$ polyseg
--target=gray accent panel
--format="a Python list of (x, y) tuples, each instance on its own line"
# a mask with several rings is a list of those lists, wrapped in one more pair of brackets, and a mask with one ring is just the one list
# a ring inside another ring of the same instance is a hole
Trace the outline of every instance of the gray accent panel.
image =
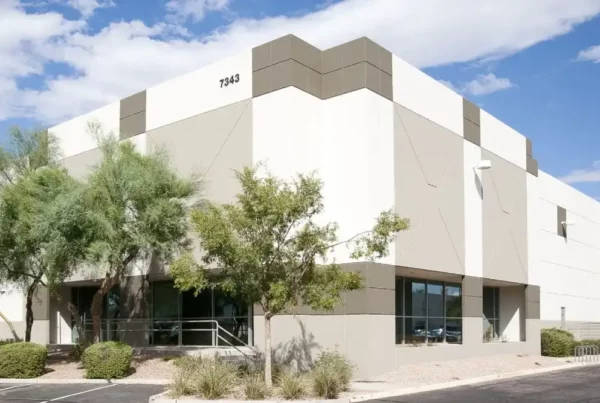
[(537, 302), (530, 301), (526, 302), (526, 319), (540, 319), (540, 302)]
[(482, 148), (482, 159), (492, 161), (492, 169), (483, 171), (482, 185), (483, 193), (483, 277), (487, 278), (524, 284), (528, 283), (527, 201), (526, 172), (520, 168)]
[(123, 140), (146, 132), (146, 111), (143, 111), (136, 114), (132, 115), (120, 120), (120, 134), (119, 139)]
[(462, 283), (462, 294), (467, 296), (483, 298), (483, 278), (479, 277), (465, 276)]
[(526, 152), (527, 156), (533, 157), (532, 143), (531, 139), (527, 138), (526, 139)]
[(464, 127), (464, 138), (470, 142), (478, 146), (481, 146), (481, 131), (480, 126), (476, 125), (471, 121), (465, 118), (463, 119)]
[(391, 290), (374, 288), (365, 288), (365, 289), (349, 292), (346, 296), (346, 314), (372, 314), (395, 315), (395, 290)]
[(253, 164), (252, 153), (252, 100), (246, 100), (240, 102), (161, 127), (148, 132), (150, 152), (155, 145), (166, 149), (175, 170), (184, 177), (198, 177), (203, 178), (205, 195), (213, 202), (224, 203), (236, 202), (236, 194), (240, 191), (240, 186), (235, 177), (234, 170), (240, 170)]
[(462, 300), (462, 313), (463, 317), (482, 318), (483, 312), (483, 297), (478, 297), (463, 295)]
[(33, 298), (32, 304), (32, 308), (34, 320), (49, 320), (49, 293), (47, 288), (43, 286), (38, 286)]
[(476, 145), (481, 146), (480, 112), (480, 108), (468, 100), (463, 97), (463, 124), (464, 128), (463, 133), (465, 139)]
[(326, 99), (360, 89), (366, 88), (388, 99), (393, 100), (392, 68), (391, 53), (367, 38), (362, 38), (322, 51), (292, 35), (288, 35), (253, 49), (253, 98), (288, 87), (293, 86), (321, 99)]
[(539, 286), (531, 285), (527, 285), (526, 288), (526, 301), (529, 302), (540, 302), (540, 288)]
[(146, 90), (135, 94), (121, 100), (120, 103), (120, 120), (130, 116), (141, 112), (146, 111)]
[(395, 266), (383, 264), (367, 262), (362, 263), (356, 263), (342, 264), (343, 270), (357, 272), (364, 278), (364, 286), (370, 288), (378, 288), (382, 289), (395, 290), (395, 279), (396, 277)]
[(60, 164), (67, 169), (68, 173), (76, 179), (81, 180), (85, 180), (90, 173), (93, 166), (101, 162), (103, 157), (102, 151), (98, 148), (96, 148), (67, 158), (60, 161)]
[(395, 210), (400, 215), (411, 219), (411, 228), (398, 234), (396, 240), (396, 265), (402, 266), (464, 275), (465, 248), (464, 191), (464, 155), (463, 138), (409, 110), (395, 103), (394, 120), (395, 198), (396, 202)]
[(565, 238), (567, 238), (567, 228), (566, 226), (561, 223), (567, 221), (566, 209), (560, 206), (557, 206), (557, 234)]
[(468, 100), (463, 97), (463, 117), (478, 126), (480, 126), (480, 108)]
[(538, 175), (538, 165), (537, 160), (530, 156), (527, 156), (527, 172), (537, 177)]

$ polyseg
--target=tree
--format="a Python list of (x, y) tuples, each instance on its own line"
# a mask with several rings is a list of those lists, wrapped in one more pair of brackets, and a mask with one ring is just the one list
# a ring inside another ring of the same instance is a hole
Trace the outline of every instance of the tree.
[(10, 330), (14, 340), (15, 341), (17, 342), (20, 341), (20, 338), (16, 332), (14, 326), (10, 320), (0, 311), (0, 317), (8, 326)]
[(104, 296), (125, 277), (136, 262), (153, 259), (167, 263), (189, 246), (186, 200), (197, 193), (199, 186), (192, 180), (180, 178), (172, 168), (164, 151), (159, 150), (149, 156), (138, 153), (131, 142), (118, 142), (111, 136), (101, 139), (102, 161), (93, 168), (88, 180), (88, 186), (85, 203), (93, 228), (92, 239), (87, 251), (87, 262), (99, 270), (103, 279), (99, 289), (93, 297), (91, 309), (93, 324), (93, 342), (99, 341), (101, 329), (102, 301)]
[(81, 184), (70, 178), (64, 169), (59, 168), (57, 161), (59, 153), (56, 141), (47, 131), (23, 131), (15, 128), (10, 132), (8, 144), (0, 149), (0, 281), (13, 283), (26, 290), (26, 321), (25, 340), (30, 341), (33, 322), (33, 299), (39, 286), (48, 286), (51, 290), (74, 271), (77, 255), (74, 251), (81, 245), (83, 239), (81, 226), (84, 221), (81, 207), (78, 202), (81, 195)]
[(33, 300), (40, 285), (48, 288), (52, 291), (75, 271), (78, 262), (83, 256), (85, 240), (85, 214), (79, 202), (82, 192), (82, 185), (69, 176), (63, 168), (46, 168), (34, 171), (10, 185), (4, 186), (0, 192), (0, 278), (8, 282), (18, 284), (26, 290), (26, 320), (25, 341), (30, 341), (33, 322)]
[[(372, 229), (340, 242), (337, 238), (338, 227), (335, 223), (317, 224), (319, 214), (323, 211), (322, 182), (312, 175), (299, 175), (291, 182), (283, 181), (271, 175), (260, 175), (259, 166), (236, 173), (241, 186), (241, 192), (237, 197), (237, 203), (220, 205), (208, 203), (205, 208), (193, 210), (191, 221), (199, 237), (199, 245), (204, 254), (201, 262), (195, 262), (189, 254), (176, 261), (170, 269), (176, 285), (181, 290), (193, 289), (197, 292), (210, 285), (218, 287), (251, 305), (258, 304), (263, 308), (265, 325), (265, 377), (267, 385), (271, 386), (271, 320), (275, 315), (291, 310), (301, 302), (315, 309), (333, 310), (343, 292), (357, 289), (362, 286), (362, 277), (357, 273), (344, 271), (340, 265), (329, 261), (328, 256), (335, 246), (346, 244), (353, 248), (352, 259), (373, 259), (385, 256), (396, 232), (408, 229), (409, 222), (390, 211), (382, 212)], [(220, 270), (219, 276), (206, 276), (205, 269), (209, 266), (217, 266)]]

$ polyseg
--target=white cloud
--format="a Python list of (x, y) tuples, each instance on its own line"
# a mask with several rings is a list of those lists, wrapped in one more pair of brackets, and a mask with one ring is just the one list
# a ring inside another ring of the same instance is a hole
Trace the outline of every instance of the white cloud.
[(82, 15), (84, 17), (88, 18), (93, 14), (96, 9), (100, 8), (104, 8), (114, 6), (113, 0), (68, 0), (68, 4), (73, 8), (79, 11)]
[(600, 45), (596, 45), (598, 46), (593, 46), (579, 52), (578, 55), (577, 60), (582, 61), (591, 61), (595, 63), (600, 63)]
[(476, 96), (484, 95), (514, 87), (514, 84), (507, 78), (500, 78), (492, 73), (487, 74), (480, 74), (475, 79), (468, 82), (462, 87), (462, 92)]
[[(3, 17), (0, 33), (0, 86), (10, 88), (0, 99), (0, 120), (12, 117), (34, 117), (46, 123), (53, 123), (84, 112), (242, 50), (290, 33), (295, 34), (321, 48), (326, 48), (362, 36), (368, 36), (404, 59), (420, 67), (504, 57), (568, 32), (576, 26), (600, 13), (600, 0), (579, 0), (575, 2), (560, 0), (527, 1), (517, 0), (481, 0), (478, 7), (472, 7), (472, 0), (433, 0), (418, 2), (411, 0), (345, 0), (320, 8), (316, 11), (292, 17), (284, 16), (234, 20), (229, 24), (201, 37), (183, 36), (176, 26), (163, 22), (150, 26), (138, 21), (123, 21), (109, 24), (100, 31), (82, 30), (81, 21), (68, 21), (56, 13), (24, 14), (15, 0), (0, 0), (0, 13)], [(16, 79), (31, 74), (41, 74), (47, 62), (66, 63), (77, 75), (45, 77), (45, 88), (34, 90), (15, 87)], [(198, 2), (205, 5), (197, 15), (190, 10), (187, 15), (196, 19), (209, 9), (220, 5), (217, 0)], [(11, 47), (1, 45), (5, 41), (4, 30), (9, 33)], [(16, 30), (4, 28), (7, 20)]]
[(170, 0), (165, 6), (168, 12), (177, 19), (185, 19), (190, 18), (195, 21), (199, 21), (203, 19), (207, 11), (217, 11), (225, 9), (229, 4), (230, 0)]
[(581, 183), (600, 182), (600, 161), (595, 161), (590, 168), (584, 169), (573, 170), (566, 175), (559, 178), (559, 179), (568, 184)]

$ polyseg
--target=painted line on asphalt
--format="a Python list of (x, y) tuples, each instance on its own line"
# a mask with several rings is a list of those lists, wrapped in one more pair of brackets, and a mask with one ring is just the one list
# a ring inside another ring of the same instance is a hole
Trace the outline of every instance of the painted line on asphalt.
[(21, 384), (23, 385), (18, 385), (5, 388), (1, 389), (0, 388), (0, 392), (9, 390), (23, 387), (31, 385), (29, 384)]
[(80, 392), (60, 397), (45, 401), (41, 402), (42, 403), (47, 403), (56, 401), (76, 396), (80, 395), (99, 390), (104, 389), (111, 387), (118, 386), (115, 384), (112, 384), (108, 385)]

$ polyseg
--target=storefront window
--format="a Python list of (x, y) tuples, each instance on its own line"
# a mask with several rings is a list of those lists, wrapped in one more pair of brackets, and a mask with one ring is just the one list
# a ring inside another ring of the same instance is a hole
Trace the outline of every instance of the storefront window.
[(499, 339), (499, 309), (500, 303), (499, 292), (499, 288), (495, 287), (483, 287), (483, 341), (488, 342)]
[(396, 344), (425, 343), (462, 343), (462, 313), (461, 286), (456, 284), (396, 277)]

